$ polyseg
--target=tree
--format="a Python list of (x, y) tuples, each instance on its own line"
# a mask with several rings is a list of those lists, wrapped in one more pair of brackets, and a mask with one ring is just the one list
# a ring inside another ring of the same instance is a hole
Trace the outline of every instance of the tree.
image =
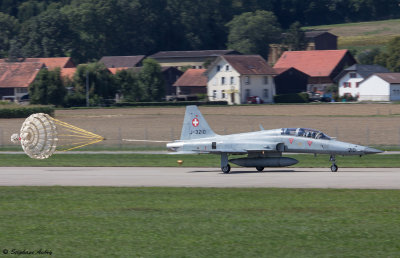
[(142, 92), (142, 99), (145, 101), (161, 101), (164, 96), (165, 98), (165, 83), (162, 74), (161, 67), (155, 60), (147, 58), (143, 62), (143, 67), (138, 76), (139, 78), (139, 86)]
[(394, 72), (400, 72), (400, 37), (395, 37), (394, 39), (390, 40), (387, 46), (387, 50), (388, 56), (386, 63), (386, 67), (390, 70)]
[(58, 10), (52, 10), (41, 13), (39, 16), (34, 17), (23, 24), (19, 36), (20, 41), (23, 46), (22, 50), (25, 56), (34, 57), (46, 57), (69, 56), (73, 56), (74, 45), (79, 45), (75, 41), (77, 37), (74, 32), (70, 29), (68, 17)]
[(246, 54), (259, 54), (265, 58), (268, 58), (268, 47), (270, 43), (278, 42), (281, 34), (281, 30), (276, 18), (272, 12), (264, 11), (258, 11), (254, 12), (247, 12), (235, 17), (226, 25), (229, 29), (228, 42), (228, 48), (230, 48)]
[(46, 69), (40, 70), (35, 80), (29, 88), (29, 93), (32, 104), (44, 104), (42, 105), (52, 104), (60, 107), (63, 103), (64, 98), (66, 94), (66, 90), (62, 81), (59, 68), (50, 71)]
[(396, 37), (392, 39), (391, 39), (387, 45), (386, 47), (386, 51), (385, 52), (381, 52), (379, 55), (375, 56), (374, 61), (377, 64), (384, 66), (393, 72), (400, 72), (400, 37)]
[(14, 39), (10, 41), (10, 46), (7, 61), (10, 62), (16, 62), (20, 61), (20, 58), (23, 58), (22, 48), (21, 43)]
[(47, 86), (49, 74), (49, 72), (47, 69), (43, 69), (41, 70), (40, 70), (34, 81), (30, 86), (29, 89), (30, 103), (33, 104), (41, 104), (46, 105), (48, 104), (47, 99)]
[(66, 89), (64, 85), (63, 81), (61, 77), (61, 70), (60, 68), (56, 68), (56, 69), (49, 71), (49, 77), (48, 75), (49, 81), (47, 87), (47, 101), (50, 105), (51, 104), (58, 106), (62, 106), (64, 98), (66, 94)]
[(116, 82), (125, 101), (131, 101), (135, 102), (142, 101), (142, 97), (143, 95), (140, 87), (139, 86), (139, 79), (137, 74), (132, 71), (128, 70), (121, 70), (116, 73), (115, 78), (116, 78)]
[(307, 43), (305, 35), (305, 33), (301, 28), (301, 24), (298, 22), (296, 22), (291, 25), (289, 29), (285, 34), (283, 41), (284, 44), (288, 46), (291, 51), (304, 50), (306, 49)]
[(18, 20), (11, 16), (0, 12), (0, 58), (2, 58), (6, 56), (10, 48), (13, 39), (17, 34), (19, 30), (19, 24)]
[(96, 105), (103, 104), (107, 100), (114, 99), (116, 94), (117, 90), (114, 79), (112, 75), (104, 64), (96, 62), (97, 63), (82, 64), (77, 67), (77, 70), (74, 75), (75, 89), (75, 93), (85, 96), (86, 94), (86, 83), (87, 77), (89, 82), (89, 97), (92, 105)]
[(378, 48), (374, 48), (372, 49), (368, 49), (361, 52), (357, 55), (357, 57), (358, 63), (367, 65), (371, 65), (376, 64), (375, 60), (375, 56), (376, 57), (381, 54), (381, 50)]

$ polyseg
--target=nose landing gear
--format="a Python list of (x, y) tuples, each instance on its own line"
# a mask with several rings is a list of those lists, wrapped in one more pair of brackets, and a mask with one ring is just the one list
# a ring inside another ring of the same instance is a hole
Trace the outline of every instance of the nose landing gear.
[(331, 170), (332, 172), (336, 172), (338, 171), (338, 167), (335, 162), (336, 162), (335, 155), (331, 155), (330, 157), (330, 161), (332, 162)]

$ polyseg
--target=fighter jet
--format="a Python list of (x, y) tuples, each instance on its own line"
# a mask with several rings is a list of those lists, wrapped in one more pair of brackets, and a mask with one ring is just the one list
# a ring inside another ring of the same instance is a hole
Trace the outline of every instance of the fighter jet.
[[(216, 154), (221, 155), (221, 169), (223, 173), (229, 173), (231, 169), (230, 163), (245, 167), (254, 167), (259, 171), (263, 171), (265, 167), (281, 167), (290, 166), (299, 162), (295, 158), (282, 157), (282, 153), (301, 153), (322, 154), (329, 154), (331, 163), (331, 172), (338, 172), (338, 167), (336, 164), (336, 155), (361, 155), (381, 153), (382, 151), (372, 148), (335, 140), (322, 132), (317, 130), (305, 128), (284, 128), (269, 130), (265, 130), (260, 126), (261, 131), (226, 135), (218, 135), (212, 130), (202, 115), (197, 106), (187, 106), (180, 139), (167, 144), (167, 148), (177, 154)], [(248, 155), (244, 157), (233, 159), (229, 159), (229, 155)]]

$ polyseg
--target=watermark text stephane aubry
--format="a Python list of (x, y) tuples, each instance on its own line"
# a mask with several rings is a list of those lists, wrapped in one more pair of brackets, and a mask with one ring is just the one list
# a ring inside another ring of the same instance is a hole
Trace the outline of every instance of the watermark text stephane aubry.
[(48, 249), (43, 249), (41, 248), (36, 250), (24, 249), (18, 249), (12, 248), (14, 249), (3, 249), (2, 252), (3, 255), (51, 255), (54, 253), (50, 250)]

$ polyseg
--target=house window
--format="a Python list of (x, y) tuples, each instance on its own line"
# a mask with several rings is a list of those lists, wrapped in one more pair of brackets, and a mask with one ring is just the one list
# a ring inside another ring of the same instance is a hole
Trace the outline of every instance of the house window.
[(229, 65), (226, 65), (225, 68), (226, 71), (229, 71)]
[(230, 77), (230, 83), (231, 85), (234, 84), (234, 77)]
[(219, 72), (221, 68), (221, 67), (222, 66), (218, 65), (217, 65), (216, 69), (217, 67), (217, 72)]
[(268, 89), (264, 89), (263, 96), (265, 98), (269, 98), (269, 90)]
[(225, 85), (225, 77), (221, 77), (221, 85)]
[(268, 84), (268, 76), (264, 76), (263, 79), (264, 77), (264, 84)]
[(360, 88), (359, 87), (360, 82), (356, 82), (356, 84), (355, 82), (356, 88)]
[(28, 92), (28, 88), (16, 88), (16, 93), (27, 93)]
[(222, 94), (220, 95), (222, 95), (222, 99), (225, 99), (226, 97), (225, 90), (222, 90)]
[(357, 74), (353, 72), (352, 72), (348, 75), (350, 75), (350, 78), (356, 78), (357, 76)]
[(343, 85), (344, 88), (351, 88), (351, 86), (350, 82), (344, 82)]
[(251, 94), (250, 89), (246, 89), (245, 94), (246, 100), (249, 96), (250, 98), (250, 92)]
[(213, 90), (213, 99), (216, 99), (217, 95), (217, 91), (215, 90)]
[(251, 77), (247, 76), (245, 78), (245, 84), (249, 85), (250, 83), (250, 78)]

